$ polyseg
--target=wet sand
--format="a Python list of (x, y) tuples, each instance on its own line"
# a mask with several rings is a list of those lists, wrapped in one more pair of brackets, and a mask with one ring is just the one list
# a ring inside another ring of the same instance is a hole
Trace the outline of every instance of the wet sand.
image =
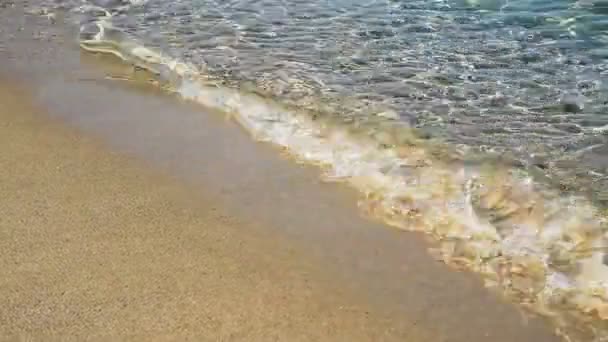
[(48, 28), (43, 18), (22, 16), (17, 8), (1, 11), (0, 90), (0, 193), (3, 199), (0, 208), (0, 266), (5, 275), (0, 281), (0, 338), (26, 336), (41, 340), (50, 336), (75, 339), (94, 338), (145, 339), (275, 340), (432, 341), (557, 341), (543, 320), (533, 319), (526, 325), (517, 309), (486, 290), (473, 275), (459, 273), (433, 260), (425, 251), (429, 245), (419, 234), (403, 233), (362, 218), (356, 208), (356, 193), (342, 186), (321, 184), (316, 168), (297, 165), (271, 147), (254, 143), (243, 131), (220, 115), (174, 99), (140, 82), (108, 79), (107, 75), (134, 78), (128, 69), (108, 59), (81, 54), (70, 40), (73, 33), (56, 27)]
[(217, 207), (213, 201), (180, 185), (100, 146), (91, 140), (39, 117), (40, 110), (27, 105), (21, 95), (13, 89), (0, 88), (0, 113), (1, 177), (0, 190), (2, 197), (0, 241), (2, 278), (0, 285), (0, 337), (31, 337), (41, 339), (51, 336), (74, 339), (97, 338), (159, 339), (193, 337), (218, 339), (279, 340), (316, 340), (320, 339), (359, 340), (407, 337), (411, 332), (405, 323), (377, 315), (346, 291), (323, 280), (326, 276), (310, 265), (285, 242), (270, 235), (263, 235), (251, 225)]

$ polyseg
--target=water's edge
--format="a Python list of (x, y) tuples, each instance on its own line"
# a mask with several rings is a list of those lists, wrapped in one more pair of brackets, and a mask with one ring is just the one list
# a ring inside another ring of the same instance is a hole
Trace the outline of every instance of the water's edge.
[(561, 334), (576, 340), (600, 339), (608, 336), (608, 270), (604, 264), (605, 220), (597, 208), (584, 198), (562, 195), (534, 181), (519, 169), (493, 165), (467, 164), (463, 156), (444, 144), (422, 138), (408, 124), (393, 119), (390, 114), (376, 116), (367, 123), (353, 123), (288, 105), (250, 89), (228, 86), (215, 82), (195, 67), (147, 48), (112, 28), (102, 16), (96, 24), (97, 31), (81, 40), (82, 49), (94, 53), (110, 53), (135, 66), (152, 72), (160, 86), (186, 99), (223, 112), (236, 121), (256, 140), (271, 143), (284, 149), (299, 161), (319, 165), (323, 170), (323, 179), (347, 183), (363, 194), (360, 206), (363, 211), (399, 229), (421, 231), (433, 236), (439, 241), (441, 247), (431, 252), (449, 264), (482, 274), (487, 286), (499, 288), (511, 299), (529, 309), (552, 319)]

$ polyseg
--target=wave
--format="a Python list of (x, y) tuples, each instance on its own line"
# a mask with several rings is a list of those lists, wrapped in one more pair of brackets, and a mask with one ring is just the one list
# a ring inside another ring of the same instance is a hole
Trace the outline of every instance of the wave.
[(608, 338), (608, 266), (606, 220), (602, 212), (585, 199), (572, 195), (566, 196), (547, 186), (534, 181), (529, 174), (504, 162), (472, 162), (469, 155), (440, 142), (423, 138), (409, 125), (386, 113), (357, 120), (310, 110), (286, 103), (243, 85), (227, 85), (208, 75), (195, 66), (146, 47), (110, 24), (108, 10), (104, 12), (92, 23), (82, 25), (80, 46), (86, 51), (112, 54), (131, 64), (151, 72), (163, 87), (185, 99), (222, 112), (239, 123), (254, 139), (279, 146), (298, 161), (319, 165), (323, 171), (323, 179), (334, 182), (343, 182), (359, 190), (362, 196), (359, 206), (365, 213), (403, 230), (424, 232), (434, 237), (438, 245), (430, 252), (448, 264), (480, 273), (487, 286), (499, 289), (509, 298), (523, 307), (552, 320), (560, 334), (572, 340), (600, 340)]

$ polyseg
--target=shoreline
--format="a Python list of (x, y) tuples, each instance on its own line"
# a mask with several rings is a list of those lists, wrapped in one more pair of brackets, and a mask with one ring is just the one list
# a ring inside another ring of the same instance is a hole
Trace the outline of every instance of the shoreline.
[[(310, 167), (293, 165), (278, 155), (276, 149), (254, 143), (234, 124), (225, 122), (220, 115), (208, 115), (200, 108), (154, 92), (144, 86), (136, 90), (126, 82), (106, 80), (101, 72), (80, 64), (82, 56), (76, 51), (63, 51), (51, 42), (36, 47), (31, 40), (15, 52), (23, 56), (0, 69), (16, 79), (23, 79), (26, 87), (34, 93), (33, 101), (44, 108), (48, 115), (104, 142), (108, 149), (143, 160), (150, 168), (160, 170), (185, 187), (204, 192), (220, 210), (249, 224), (237, 224), (239, 232), (245, 230), (265, 237), (281, 237), (282, 242), (260, 248), (263, 260), (276, 257), (275, 246), (288, 244), (319, 273), (329, 273), (314, 283), (332, 285), (353, 295), (343, 302), (353, 300), (370, 306), (372, 313), (385, 312), (383, 317), (359, 329), (360, 316), (338, 317), (342, 329), (352, 329), (361, 338), (384, 333), (400, 339), (467, 341), (488, 339), (510, 341), (515, 339), (535, 341), (554, 340), (546, 325), (535, 319), (525, 328), (515, 308), (488, 293), (472, 275), (458, 273), (432, 260), (426, 252), (426, 244), (420, 235), (395, 231), (357, 217), (353, 191), (342, 187), (318, 183), (318, 171)], [(294, 285), (277, 271), (266, 271), (279, 274), (261, 276), (264, 283), (280, 282), (271, 288)], [(32, 60), (36, 50), (50, 52), (43, 60)], [(314, 300), (322, 302), (338, 295), (330, 291), (326, 297), (320, 294)], [(49, 75), (40, 72), (50, 65), (58, 71)], [(239, 249), (226, 242), (224, 250), (239, 253)], [(281, 301), (278, 311), (290, 309), (289, 304)], [(108, 177), (106, 182), (120, 184), (120, 180)], [(28, 32), (18, 33), (18, 39), (26, 39)], [(242, 267), (247, 257), (234, 264)], [(141, 181), (151, 186), (155, 181)], [(300, 291), (286, 292), (298, 296)], [(51, 56), (63, 56), (55, 61)]]
[(190, 101), (234, 119), (251, 137), (254, 142), (264, 142), (285, 152), (293, 160), (309, 165), (321, 166), (323, 179), (345, 183), (359, 191), (359, 205), (366, 214), (396, 229), (423, 232), (434, 237), (439, 246), (429, 251), (438, 258), (459, 269), (467, 269), (482, 276), (487, 287), (500, 290), (515, 303), (553, 321), (558, 332), (568, 339), (587, 340), (602, 338), (608, 331), (605, 281), (608, 277), (608, 269), (603, 261), (605, 240), (604, 227), (606, 219), (600, 210), (584, 198), (562, 193), (538, 182), (520, 169), (503, 168), (501, 163), (472, 165), (459, 158), (443, 160), (434, 154), (445, 155), (441, 143), (427, 143), (408, 134), (409, 127), (401, 127), (402, 123), (394, 122), (397, 127), (386, 127), (377, 134), (353, 123), (353, 132), (337, 122), (335, 126), (329, 120), (318, 119), (314, 112), (291, 110), (289, 106), (255, 93), (207, 83), (204, 72), (200, 75), (196, 68), (148, 49), (143, 45), (129, 40), (105, 41), (103, 35), (91, 40), (81, 41), (81, 48), (90, 52), (116, 55), (126, 64), (152, 71), (151, 79), (184, 100)]

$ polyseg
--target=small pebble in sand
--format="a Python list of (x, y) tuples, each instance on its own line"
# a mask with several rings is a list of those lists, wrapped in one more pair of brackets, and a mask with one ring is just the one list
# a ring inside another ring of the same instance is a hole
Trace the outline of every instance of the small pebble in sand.
[(577, 113), (583, 110), (584, 106), (584, 103), (583, 103), (581, 98), (576, 96), (571, 95), (567, 95), (562, 98), (560, 102), (564, 112), (573, 113)]

